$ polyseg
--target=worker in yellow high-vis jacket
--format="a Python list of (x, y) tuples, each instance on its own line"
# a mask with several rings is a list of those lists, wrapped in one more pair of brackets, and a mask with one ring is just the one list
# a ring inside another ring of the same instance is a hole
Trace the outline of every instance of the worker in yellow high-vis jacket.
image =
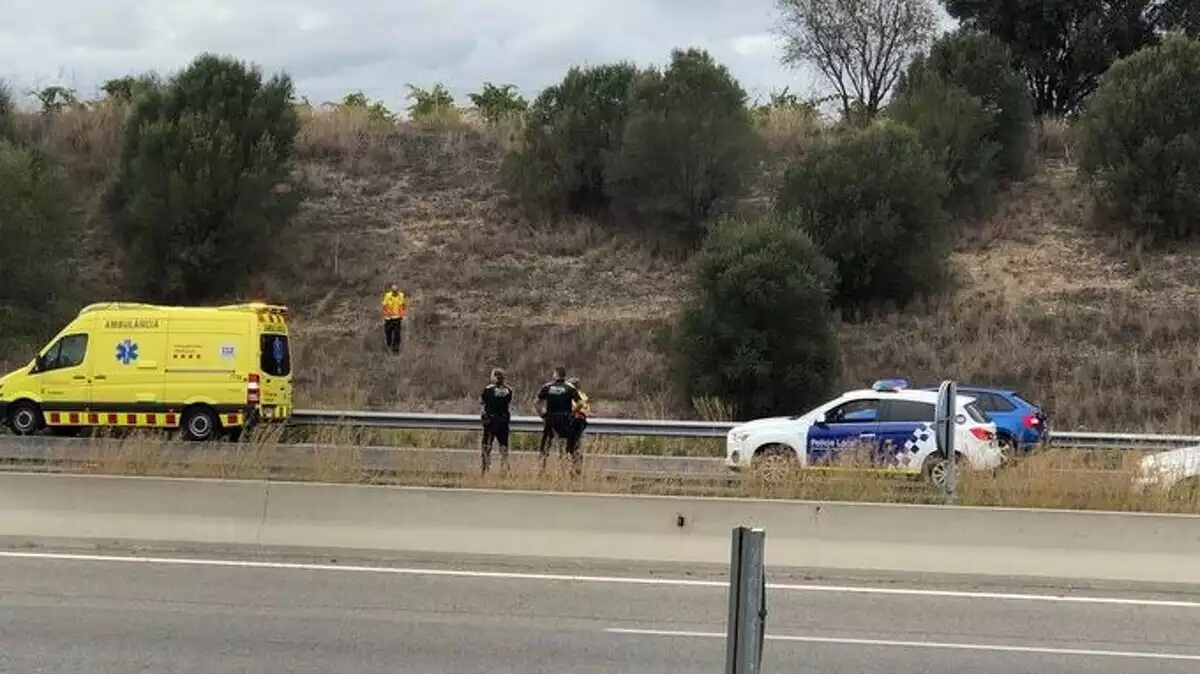
[(407, 300), (405, 295), (394, 282), (383, 295), (381, 307), (384, 323), (385, 340), (388, 348), (394, 353), (399, 353), (402, 340), (403, 321), (407, 312)]

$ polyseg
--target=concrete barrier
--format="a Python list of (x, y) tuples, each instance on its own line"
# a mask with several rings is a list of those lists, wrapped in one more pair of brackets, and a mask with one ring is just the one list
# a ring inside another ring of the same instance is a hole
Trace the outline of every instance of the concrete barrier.
[(773, 567), (1040, 577), (1061, 579), (1200, 583), (1200, 516), (846, 503), (832, 503), (334, 485), (38, 475), (0, 475), (0, 536), (196, 542), (301, 548), (723, 564), (728, 563), (730, 529), (742, 523), (767, 529), (767, 563)]
[(73, 475), (0, 473), (0, 536), (11, 539), (63, 538), (116, 543), (127, 541), (245, 545), (257, 544), (267, 496), (267, 483), (260, 481), (232, 481)]

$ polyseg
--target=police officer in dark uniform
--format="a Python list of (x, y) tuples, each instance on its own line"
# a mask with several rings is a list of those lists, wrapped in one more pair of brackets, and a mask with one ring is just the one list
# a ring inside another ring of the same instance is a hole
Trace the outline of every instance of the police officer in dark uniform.
[(565, 367), (555, 367), (553, 379), (542, 386), (537, 395), (538, 414), (544, 419), (543, 433), (539, 447), (542, 471), (544, 472), (548, 456), (549, 445), (555, 437), (566, 439), (566, 451), (571, 455), (574, 474), (578, 475), (581, 471), (581, 458), (578, 452), (578, 438), (572, 423), (572, 413), (576, 403), (580, 400), (579, 390), (567, 383)]
[(502, 470), (507, 473), (509, 469), (510, 406), (513, 398), (513, 390), (505, 382), (505, 373), (501, 368), (494, 368), (491, 373), (491, 381), (483, 390), (480, 397), (482, 408), (483, 435), (482, 440), (482, 474), (486, 474), (490, 467), (491, 448), (492, 442), (496, 441), (499, 446), (502, 466)]

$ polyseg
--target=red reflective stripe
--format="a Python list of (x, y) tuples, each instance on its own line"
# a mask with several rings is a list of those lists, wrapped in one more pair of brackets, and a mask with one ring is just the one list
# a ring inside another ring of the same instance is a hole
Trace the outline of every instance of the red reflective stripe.
[(99, 415), (95, 413), (88, 413), (88, 423), (94, 425), (99, 423)]
[(165, 420), (166, 425), (176, 425), (176, 415), (172, 413), (168, 413), (166, 416), (166, 422)]
[(61, 417), (60, 413), (52, 412), (50, 415), (49, 423), (56, 424), (60, 423)]
[(157, 423), (157, 414), (151, 413), (146, 415), (146, 424), (153, 425)]
[(115, 425), (119, 423), (118, 419), (118, 415), (111, 413), (107, 415), (107, 424)]
[(137, 425), (137, 414), (126, 414), (126, 423), (129, 425)]
[(228, 414), (226, 423), (229, 425), (236, 425), (238, 422), (238, 414)]
[(73, 412), (69, 414), (69, 424), (78, 424), (80, 417), (78, 413)]

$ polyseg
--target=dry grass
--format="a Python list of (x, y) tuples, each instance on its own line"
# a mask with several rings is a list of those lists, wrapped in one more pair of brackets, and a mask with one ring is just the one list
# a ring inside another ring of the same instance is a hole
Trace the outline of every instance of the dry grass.
[[(571, 478), (566, 460), (553, 459), (545, 476), (539, 473), (536, 455), (514, 454), (510, 473), (502, 475), (497, 456), (492, 473), (481, 477), (475, 463), (450, 465), (419, 451), (396, 451), (364, 461), (370, 435), (352, 429), (326, 430), (317, 448), (287, 465), (277, 445), (277, 432), (266, 432), (238, 445), (197, 450), (196, 446), (140, 435), (103, 443), (68, 442), (51, 455), (72, 464), (69, 470), (80, 473), (237, 479), (281, 479), (306, 481), (616, 493), (662, 494), (901, 503), (941, 503), (944, 497), (935, 490), (911, 478), (861, 471), (851, 459), (827, 470), (800, 470), (780, 481), (767, 483), (753, 475), (706, 479), (685, 479), (677, 475), (635, 476), (605, 473), (586, 464), (583, 476)], [(958, 492), (961, 505), (1184, 513), (1200, 514), (1200, 492), (1134, 491), (1131, 486), (1140, 452), (1115, 452), (1052, 451), (1034, 455), (996, 473), (961, 472)]]
[[(304, 110), (296, 174), (307, 196), (291, 232), (261, 279), (265, 294), (294, 308), (299, 404), (304, 407), (471, 411), (490, 367), (506, 366), (526, 411), (530, 395), (554, 365), (565, 364), (597, 402), (597, 415), (675, 417), (694, 414), (671, 397), (656, 333), (670, 322), (685, 292), (686, 267), (654, 255), (643, 240), (577, 220), (539, 229), (513, 215), (497, 179), (502, 153), (519, 142), (519, 123), (488, 125), (460, 113), (421, 124), (371, 122), (362, 111)], [(841, 326), (843, 366), (838, 388), (857, 387), (883, 376), (901, 375), (930, 384), (948, 376), (970, 383), (1015, 385), (1035, 401), (1049, 405), (1058, 429), (1193, 431), (1200, 429), (1199, 324), (1191, 299), (1200, 288), (1200, 256), (1190, 249), (1152, 255), (1091, 234), (1086, 200), (1076, 181), (1069, 130), (1061, 121), (1046, 121), (1037, 129), (1035, 154), (1041, 165), (1030, 179), (1009, 188), (993, 216), (967, 228), (953, 260), (960, 288), (924, 307), (868, 323)], [(120, 140), (120, 109), (103, 108), (23, 121), (27, 134), (70, 169), (94, 242), (80, 271), (94, 299), (122, 296), (96, 198), (110, 177)], [(377, 315), (378, 292), (390, 280), (398, 280), (413, 299), (402, 357), (385, 355)], [(794, 156), (823, 131), (818, 121), (798, 114), (772, 113), (758, 119), (759, 130), (778, 158)], [(770, 207), (761, 185), (747, 212)], [(26, 353), (0, 355), (7, 367), (27, 362)]]

